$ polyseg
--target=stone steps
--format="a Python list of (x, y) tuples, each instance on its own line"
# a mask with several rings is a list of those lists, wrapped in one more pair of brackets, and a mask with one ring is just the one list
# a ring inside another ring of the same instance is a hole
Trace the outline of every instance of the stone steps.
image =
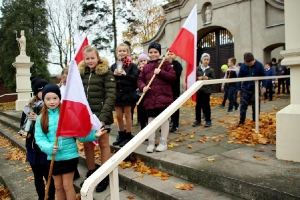
[[(191, 183), (191, 182), (175, 176), (170, 176), (169, 180), (163, 181), (158, 178), (146, 175), (142, 178), (138, 178), (139, 173), (135, 172), (131, 169), (119, 169), (120, 195), (120, 199), (126, 199), (127, 196), (134, 196), (134, 199), (164, 200), (187, 199), (193, 200), (210, 199), (223, 200), (236, 199), (240, 199), (239, 197), (233, 196), (201, 185), (194, 182), (194, 190), (188, 191), (183, 190), (179, 190), (174, 187), (177, 184), (182, 184)], [(20, 140), (18, 135), (16, 133), (19, 129), (19, 122), (17, 121), (17, 117), (19, 113), (11, 111), (11, 113), (3, 115), (3, 112), (0, 112), (0, 122), (2, 125), (0, 128), (1, 134), (10, 139), (13, 144), (24, 150), (25, 150), (24, 140)], [(82, 156), (80, 158), (79, 166), (78, 166), (81, 176), (74, 184), (77, 191), (79, 191), (79, 185), (83, 180), (87, 170), (85, 160)], [(102, 193), (94, 193), (94, 199), (109, 199), (109, 189)], [(114, 141), (114, 138), (110, 137), (110, 142)], [(147, 166), (151, 163), (147, 163), (147, 159), (145, 159)], [(146, 145), (141, 145), (142, 149)], [(169, 173), (167, 169), (165, 172)]]

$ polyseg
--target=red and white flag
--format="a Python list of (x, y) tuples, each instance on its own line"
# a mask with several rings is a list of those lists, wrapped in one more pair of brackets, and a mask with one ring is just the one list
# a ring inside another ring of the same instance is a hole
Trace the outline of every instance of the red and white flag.
[(84, 60), (83, 51), (84, 48), (88, 45), (89, 45), (87, 36), (85, 36), (82, 40), (78, 34), (77, 33), (76, 40), (76, 44), (77, 48), (75, 53), (74, 56), (74, 60), (76, 61), (77, 65), (83, 60)]
[[(196, 62), (197, 40), (197, 3), (192, 10), (184, 24), (173, 43), (169, 49), (169, 50), (177, 55), (187, 62), (186, 73), (186, 89), (190, 88), (196, 81), (196, 76), (197, 66)], [(195, 95), (193, 95), (193, 100), (195, 100)]]
[(83, 137), (87, 136), (92, 129), (97, 130), (101, 128), (101, 124), (99, 120), (96, 116), (92, 114), (91, 110), (87, 101), (78, 68), (75, 59), (70, 62), (64, 98), (62, 96), (62, 102), (60, 110), (60, 116), (56, 136), (73, 137)]

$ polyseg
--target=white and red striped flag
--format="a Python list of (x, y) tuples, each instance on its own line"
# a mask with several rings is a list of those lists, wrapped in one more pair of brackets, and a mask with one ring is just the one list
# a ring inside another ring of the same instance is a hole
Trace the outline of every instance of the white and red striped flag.
[[(186, 73), (186, 89), (187, 89), (193, 85), (196, 81), (196, 76), (197, 66), (196, 62), (197, 40), (197, 3), (192, 10), (176, 38), (170, 47), (169, 50), (177, 55), (187, 62)], [(196, 95), (193, 95), (193, 99), (195, 102), (195, 99)]]
[(83, 40), (77, 33), (76, 38), (76, 47), (77, 45), (76, 51), (74, 55), (74, 60), (76, 61), (77, 65), (84, 59), (83, 53), (83, 49), (88, 45), (89, 45), (87, 36), (84, 36)]
[(67, 81), (64, 98), (63, 96), (60, 111), (60, 116), (56, 136), (73, 137), (83, 137), (87, 136), (92, 129), (97, 130), (101, 128), (101, 124), (98, 118), (92, 113), (86, 98), (81, 78), (79, 72), (75, 59), (70, 62)]

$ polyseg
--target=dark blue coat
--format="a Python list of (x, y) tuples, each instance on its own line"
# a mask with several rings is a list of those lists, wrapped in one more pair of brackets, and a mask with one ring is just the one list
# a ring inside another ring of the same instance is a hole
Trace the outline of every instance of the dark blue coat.
[[(254, 65), (250, 67), (248, 67), (245, 63), (242, 63), (238, 76), (240, 78), (253, 77), (266, 76), (265, 70), (264, 67), (260, 61), (255, 60)], [(240, 82), (237, 83), (237, 89), (240, 90), (241, 88), (245, 89), (249, 91), (253, 91), (255, 90), (255, 86), (254, 82), (256, 81), (243, 81), (242, 83)], [(262, 87), (266, 87), (266, 82), (267, 81), (263, 80), (260, 82), (262, 83)]]
[[(272, 68), (268, 69), (270, 70), (266, 70), (266, 76), (274, 76), (275, 74)], [(266, 81), (266, 85), (267, 84), (273, 83), (271, 82), (275, 80), (276, 79), (267, 79)]]

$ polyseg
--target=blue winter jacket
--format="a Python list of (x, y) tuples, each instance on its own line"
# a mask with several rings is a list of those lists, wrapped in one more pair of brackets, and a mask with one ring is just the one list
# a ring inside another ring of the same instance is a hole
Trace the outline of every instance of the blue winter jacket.
[[(238, 78), (253, 77), (266, 76), (265, 70), (264, 67), (261, 62), (260, 62), (256, 60), (253, 66), (249, 67), (244, 63), (242, 63), (238, 76)], [(253, 91), (255, 90), (255, 86), (254, 82), (256, 81), (243, 81), (242, 83), (240, 82), (237, 83), (237, 89), (240, 90), (241, 88), (245, 89), (249, 91)], [(260, 82), (262, 83), (262, 87), (266, 87), (266, 82), (267, 81), (263, 80)]]
[[(266, 76), (275, 76), (275, 74), (272, 68), (268, 69), (270, 70), (266, 70)], [(276, 79), (267, 79), (266, 81), (266, 85), (267, 84), (273, 83), (271, 82), (275, 80)]]
[[(49, 122), (48, 127), (48, 133), (45, 134), (42, 130), (40, 119), (41, 119), (41, 115), (39, 115), (36, 121), (35, 126), (35, 136), (36, 144), (40, 147), (41, 151), (42, 151), (47, 154), (47, 160), (51, 160), (52, 159), (52, 155), (54, 143), (55, 141), (59, 118), (59, 112), (58, 108), (54, 109), (48, 109)], [(72, 137), (59, 137), (58, 140), (58, 148), (57, 152), (55, 156), (55, 161), (59, 161), (68, 160), (79, 157), (77, 144), (76, 143), (75, 139)], [(83, 142), (94, 141), (98, 139), (95, 135), (96, 130), (92, 130), (89, 134), (89, 135), (84, 138), (76, 138), (80, 141)]]

